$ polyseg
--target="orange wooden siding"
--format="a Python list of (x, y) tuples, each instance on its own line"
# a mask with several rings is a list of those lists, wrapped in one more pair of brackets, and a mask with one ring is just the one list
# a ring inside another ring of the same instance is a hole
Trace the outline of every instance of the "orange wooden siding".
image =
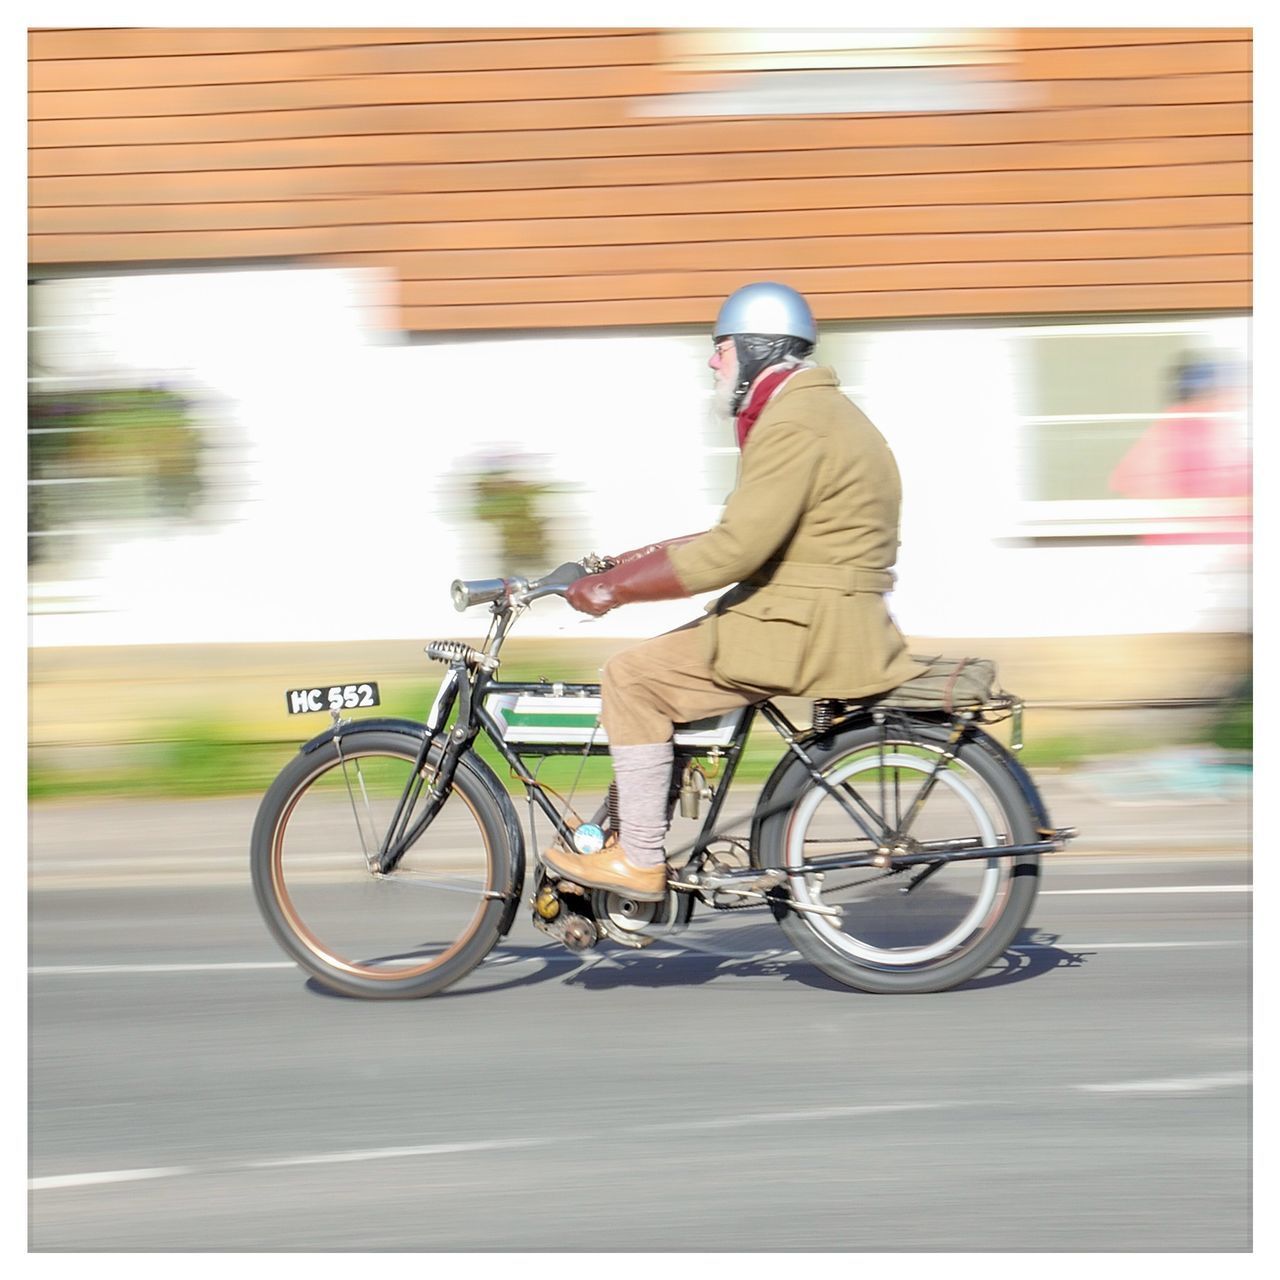
[(1040, 29), (1000, 33), (1007, 57), (973, 73), (1015, 94), (1003, 110), (781, 117), (677, 117), (653, 114), (653, 104), (720, 82), (669, 62), (662, 32), (593, 30), (115, 30), (30, 32), (30, 260), (38, 266), (283, 259), (382, 267), (399, 283), (386, 323), (414, 330), (708, 323), (724, 293), (752, 278), (780, 278), (806, 291), (823, 320), (1248, 308), (1250, 304), (1251, 38), (1247, 29)]

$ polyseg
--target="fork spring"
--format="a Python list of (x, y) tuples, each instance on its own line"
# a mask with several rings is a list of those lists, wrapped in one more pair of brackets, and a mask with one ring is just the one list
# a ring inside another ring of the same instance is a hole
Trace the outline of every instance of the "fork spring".
[(461, 662), (474, 666), (483, 664), (486, 656), (478, 650), (462, 641), (445, 640), (429, 642), (424, 648), (428, 657), (446, 664)]

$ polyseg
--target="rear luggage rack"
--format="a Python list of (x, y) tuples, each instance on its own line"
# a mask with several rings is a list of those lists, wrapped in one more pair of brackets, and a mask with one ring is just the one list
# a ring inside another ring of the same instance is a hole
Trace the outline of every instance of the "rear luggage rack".
[(999, 686), (995, 661), (983, 658), (955, 658), (911, 655), (921, 669), (917, 674), (885, 694), (858, 700), (822, 699), (814, 702), (812, 732), (825, 733), (837, 721), (866, 708), (934, 713), (969, 715), (983, 723), (995, 723), (1012, 718), (1010, 750), (1019, 751), (1024, 746), (1022, 732), (1023, 699)]

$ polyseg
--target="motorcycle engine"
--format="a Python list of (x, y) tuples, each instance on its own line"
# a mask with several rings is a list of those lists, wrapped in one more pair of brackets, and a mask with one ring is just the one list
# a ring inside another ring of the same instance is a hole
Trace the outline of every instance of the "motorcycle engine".
[(638, 949), (649, 945), (660, 937), (678, 932), (688, 924), (692, 909), (692, 900), (689, 894), (670, 893), (663, 901), (638, 901), (621, 894), (605, 890), (593, 890), (591, 899), (597, 925), (604, 936), (622, 945)]
[(541, 875), (532, 900), (532, 921), (537, 928), (576, 952), (589, 951), (602, 937), (632, 949), (644, 948), (664, 935), (677, 932), (686, 926), (692, 913), (693, 901), (691, 894), (672, 892), (664, 901), (639, 901), (609, 890), (583, 889), (563, 880), (553, 881)]
[(594, 890), (592, 896), (592, 903), (598, 925), (603, 934), (611, 940), (632, 948), (642, 948), (656, 939), (645, 932), (657, 919), (666, 906), (665, 902), (636, 901), (621, 894), (605, 890)]
[(534, 896), (532, 919), (536, 927), (562, 943), (572, 951), (583, 952), (593, 947), (602, 935), (597, 923), (590, 915), (591, 908), (586, 898), (577, 894), (562, 893), (560, 883), (551, 881), (542, 875)]

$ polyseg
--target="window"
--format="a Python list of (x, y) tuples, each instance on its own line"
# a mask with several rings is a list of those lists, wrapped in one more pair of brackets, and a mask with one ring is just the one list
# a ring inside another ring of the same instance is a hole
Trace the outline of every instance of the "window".
[(989, 30), (802, 30), (680, 29), (664, 34), (665, 63), (672, 75), (673, 92), (636, 103), (639, 114), (693, 117), (880, 112), (1009, 110), (1026, 100), (1026, 88), (989, 71), (1012, 60), (1006, 33)]
[[(956, 497), (982, 495), (982, 537), (1058, 545), (1082, 539), (1226, 542), (1248, 540), (1250, 475), (1247, 396), (1248, 320), (1242, 316), (1198, 319), (1033, 325), (823, 326), (815, 360), (836, 369), (844, 392), (868, 414), (895, 451), (904, 479), (904, 521), (913, 537), (944, 536)], [(712, 419), (709, 391), (704, 470), (708, 503), (721, 504), (735, 483), (738, 454), (730, 427)], [(976, 529), (972, 508), (965, 527)]]
[(1021, 523), (1031, 537), (1138, 536), (1166, 539), (1237, 540), (1247, 537), (1250, 475), (1247, 398), (1248, 322), (1241, 317), (1143, 323), (1052, 326), (1012, 330), (1019, 372)]

